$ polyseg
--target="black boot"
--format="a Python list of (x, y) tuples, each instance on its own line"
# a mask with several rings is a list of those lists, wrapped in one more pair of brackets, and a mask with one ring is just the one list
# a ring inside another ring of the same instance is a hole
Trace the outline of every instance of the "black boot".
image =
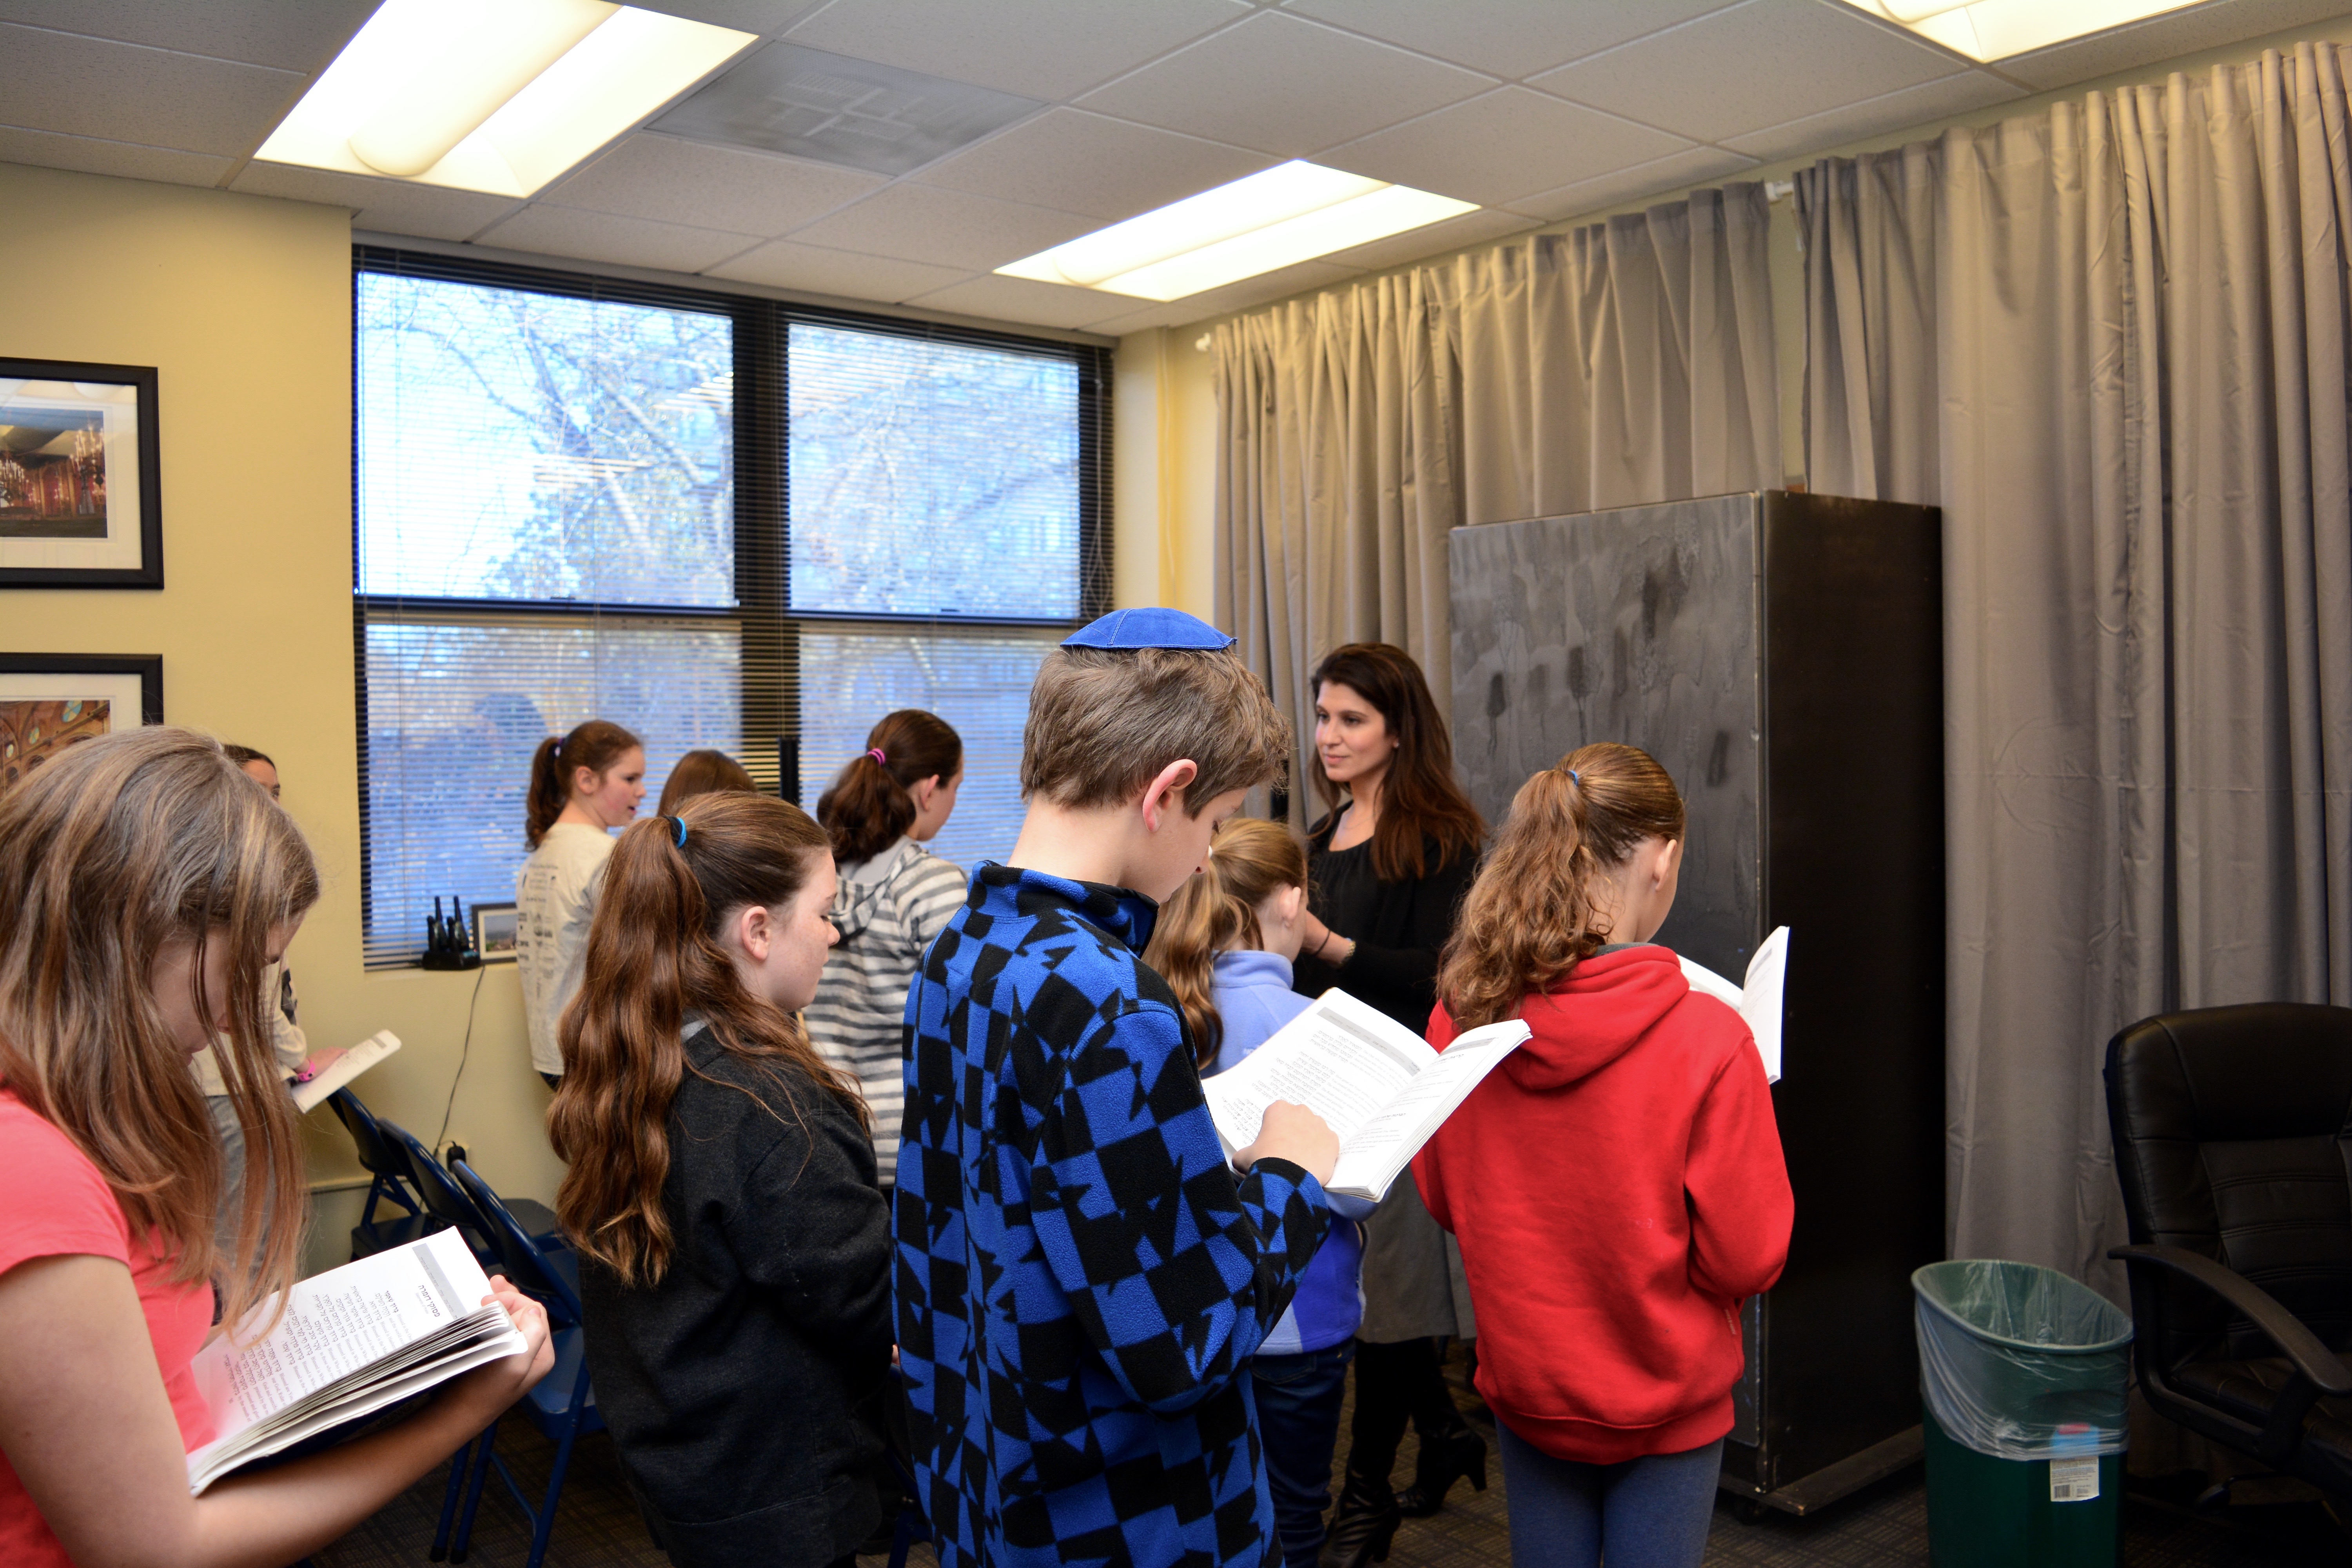
[(1452, 1430), (1437, 1436), (1423, 1436), (1417, 1456), (1414, 1482), (1396, 1496), (1400, 1512), (1405, 1517), (1427, 1517), (1442, 1510), (1445, 1495), (1455, 1479), (1467, 1477), (1476, 1491), (1483, 1492), (1487, 1485), (1488, 1449), (1485, 1440), (1465, 1424), (1457, 1421)]
[(1318, 1557), (1318, 1568), (1366, 1568), (1366, 1564), (1385, 1562), (1401, 1516), (1396, 1499), (1385, 1479), (1364, 1476), (1350, 1467)]

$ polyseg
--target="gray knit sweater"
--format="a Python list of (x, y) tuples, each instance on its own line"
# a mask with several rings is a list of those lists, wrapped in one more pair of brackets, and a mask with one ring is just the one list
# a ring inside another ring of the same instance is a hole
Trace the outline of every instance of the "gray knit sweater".
[(829, 955), (814, 998), (803, 1015), (811, 1040), (825, 1061), (856, 1076), (872, 1116), (879, 1180), (893, 1183), (904, 1108), (903, 1027), (907, 997), (928, 947), (967, 898), (967, 875), (910, 838), (903, 837), (873, 858), (842, 867), (833, 914), (843, 939)]

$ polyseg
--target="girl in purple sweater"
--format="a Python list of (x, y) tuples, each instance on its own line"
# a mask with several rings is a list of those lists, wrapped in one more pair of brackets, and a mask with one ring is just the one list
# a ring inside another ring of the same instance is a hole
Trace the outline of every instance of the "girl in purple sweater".
[[(1144, 960), (1167, 980), (1181, 1003), (1202, 1078), (1233, 1068), (1311, 1004), (1292, 990), (1292, 967), (1306, 931), (1307, 867), (1304, 849), (1284, 826), (1269, 821), (1235, 817), (1219, 829), (1202, 873), (1191, 879), (1163, 910)], [(1333, 1221), (1291, 1304), (1253, 1362), (1253, 1389), (1286, 1568), (1315, 1568), (1325, 1536), (1324, 1521), (1346, 1376), (1361, 1313), (1359, 1278), (1363, 1248), (1357, 1224), (1370, 1215), (1373, 1204), (1328, 1194)]]

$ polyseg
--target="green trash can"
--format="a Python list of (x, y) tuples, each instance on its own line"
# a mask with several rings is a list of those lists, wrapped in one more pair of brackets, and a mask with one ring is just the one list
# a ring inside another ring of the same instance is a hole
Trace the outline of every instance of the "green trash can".
[(2111, 1568), (2120, 1561), (2122, 1467), (2131, 1319), (2104, 1297), (2055, 1270), (2008, 1260), (1954, 1260), (1924, 1267), (1913, 1275), (1923, 1389), (1931, 1560), (1937, 1568)]

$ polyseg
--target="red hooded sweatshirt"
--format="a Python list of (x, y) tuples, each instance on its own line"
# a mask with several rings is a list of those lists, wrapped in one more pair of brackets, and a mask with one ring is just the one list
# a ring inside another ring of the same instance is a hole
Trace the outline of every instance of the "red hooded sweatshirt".
[[(1417, 1155), (1412, 1167), (1427, 1209), (1458, 1238), (1480, 1331), (1476, 1388), (1518, 1437), (1559, 1458), (1599, 1464), (1694, 1449), (1726, 1435), (1733, 1422), (1730, 1391), (1744, 1367), (1738, 1303), (1774, 1284), (1785, 1262), (1794, 1211), (1768, 1083), (1749, 1030), (1729, 1007), (1689, 988), (1670, 949), (1635, 944), (1590, 957), (1548, 993), (1528, 994), (1519, 1012), (1534, 1034), (1486, 1079)], [(1441, 1051), (1459, 1033), (1441, 1003), (1427, 1037)]]

